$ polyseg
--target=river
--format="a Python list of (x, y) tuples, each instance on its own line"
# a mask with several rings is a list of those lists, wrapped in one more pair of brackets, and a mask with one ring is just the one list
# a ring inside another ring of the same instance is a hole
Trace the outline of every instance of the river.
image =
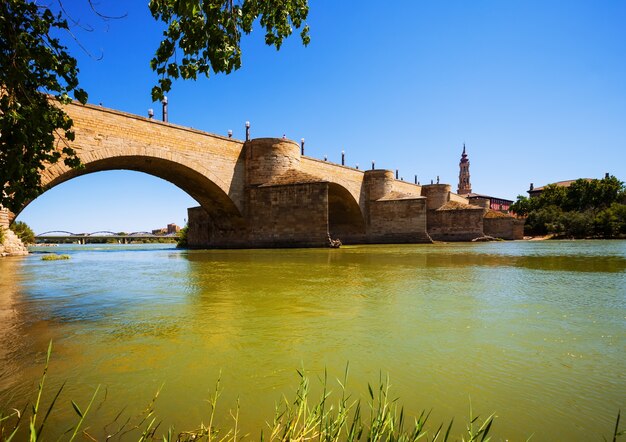
[[(0, 406), (22, 406), (35, 396), (49, 341), (54, 343), (44, 398), (48, 403), (63, 381), (67, 381), (47, 430), (52, 435), (61, 434), (76, 417), (69, 400), (73, 399), (84, 409), (99, 384), (100, 390), (85, 423), (97, 439), (112, 433), (127, 416), (135, 420), (160, 388), (155, 407), (164, 431), (171, 425), (178, 431), (193, 429), (209, 419), (208, 397), (220, 378), (217, 426), (231, 426), (230, 412), (240, 401), (239, 428), (256, 439), (283, 394), (290, 398), (298, 384), (298, 369), (309, 374), (314, 397), (320, 390), (318, 379), (327, 371), (330, 389), (339, 390), (337, 380), (349, 366), (348, 391), (366, 401), (367, 386), (389, 376), (392, 394), (411, 416), (430, 409), (432, 427), (455, 418), (453, 433), (460, 436), (469, 415), (470, 401), (474, 413), (485, 417), (495, 411), (494, 436), (498, 439), (546, 441), (598, 440), (611, 437), (618, 410), (626, 411), (626, 241), (541, 241), (464, 244), (358, 246), (336, 249), (181, 251), (166, 245), (94, 245), (36, 249), (29, 257), (0, 259)], [(69, 253), (69, 261), (42, 261), (42, 252)]]

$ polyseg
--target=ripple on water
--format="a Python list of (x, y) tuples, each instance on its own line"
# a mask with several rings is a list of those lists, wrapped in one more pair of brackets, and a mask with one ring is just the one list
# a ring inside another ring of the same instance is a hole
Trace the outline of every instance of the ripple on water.
[[(67, 395), (78, 400), (87, 397), (95, 384), (107, 385), (111, 408), (132, 404), (142, 409), (165, 381), (161, 411), (183, 429), (197, 426), (208, 392), (222, 371), (225, 404), (242, 397), (242, 421), (255, 428), (271, 417), (275, 400), (294, 389), (297, 378), (295, 370), (303, 367), (316, 378), (327, 369), (331, 379), (342, 377), (348, 361), (355, 394), (366, 394), (366, 385), (389, 373), (394, 390), (410, 412), (433, 408), (436, 419), (465, 418), (470, 399), (480, 412), (498, 411), (497, 436), (522, 439), (534, 432), (536, 440), (585, 440), (607, 434), (617, 408), (626, 408), (626, 358), (626, 241), (541, 242), (343, 247), (338, 250), (180, 251), (167, 247), (73, 247), (59, 252), (72, 254), (70, 261), (44, 262), (34, 255), (10, 265), (0, 259), (0, 313), (8, 320), (0, 322), (0, 391), (14, 390), (25, 398), (41, 371), (40, 363), (49, 339), (55, 342), (55, 363), (50, 372), (52, 386), (69, 378)], [(102, 419), (114, 417), (102, 411)]]

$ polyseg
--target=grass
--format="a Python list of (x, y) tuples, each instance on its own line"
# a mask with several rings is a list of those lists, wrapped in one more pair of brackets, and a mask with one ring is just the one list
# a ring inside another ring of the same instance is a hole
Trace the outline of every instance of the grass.
[[(310, 379), (298, 370), (300, 381), (293, 398), (285, 397), (276, 405), (273, 418), (259, 434), (259, 441), (337, 442), (342, 441), (395, 442), (438, 441), (489, 442), (495, 414), (482, 418), (473, 414), (470, 402), (469, 418), (460, 435), (452, 435), (453, 419), (447, 424), (429, 425), (429, 412), (423, 411), (419, 416), (408, 419), (397, 399), (391, 397), (389, 379), (380, 377), (377, 388), (368, 385), (368, 396), (364, 405), (361, 400), (352, 398), (347, 391), (348, 366), (343, 379), (339, 380), (340, 390), (337, 395), (327, 389), (328, 381), (326, 372), (321, 380), (322, 392), (321, 397), (311, 398), (309, 392)], [(230, 412), (233, 422), (231, 428), (215, 428), (214, 418), (221, 392), (219, 379), (209, 399), (210, 410), (207, 425), (202, 423), (195, 430), (178, 432), (171, 427), (159, 434), (160, 423), (155, 414), (155, 403), (159, 395), (160, 389), (144, 411), (136, 418), (136, 422), (121, 418), (122, 412), (118, 413), (113, 422), (104, 426), (106, 439), (147, 441), (178, 442), (202, 441), (211, 442), (231, 442), (256, 439), (247, 434), (242, 434), (239, 425), (239, 401), (235, 410)], [(52, 347), (50, 343), (42, 376), (38, 386), (36, 399), (30, 408), (5, 410), (0, 407), (0, 441), (25, 440), (32, 442), (44, 440), (46, 424), (58, 401), (65, 384), (58, 389), (45, 413), (39, 408), (44, 390)], [(83, 411), (76, 402), (70, 401), (76, 416), (76, 422), (56, 440), (81, 440), (98, 441), (90, 428), (85, 426), (87, 415), (99, 392), (98, 386)], [(615, 441), (626, 432), (619, 429), (620, 415), (619, 411), (611, 441)], [(30, 413), (27, 428), (25, 424), (25, 416)]]
[(60, 255), (52, 253), (48, 254), (46, 254), (40, 259), (44, 261), (49, 261), (66, 260), (70, 259), (70, 256), (65, 254), (64, 255)]

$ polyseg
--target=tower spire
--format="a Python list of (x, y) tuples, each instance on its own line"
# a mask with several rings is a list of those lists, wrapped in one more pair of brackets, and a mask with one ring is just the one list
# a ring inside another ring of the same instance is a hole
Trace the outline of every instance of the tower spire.
[(460, 168), (458, 190), (457, 193), (461, 195), (468, 194), (472, 192), (470, 181), (469, 163), (468, 156), (467, 156), (465, 143), (463, 143), (463, 150), (460, 161), (459, 166)]

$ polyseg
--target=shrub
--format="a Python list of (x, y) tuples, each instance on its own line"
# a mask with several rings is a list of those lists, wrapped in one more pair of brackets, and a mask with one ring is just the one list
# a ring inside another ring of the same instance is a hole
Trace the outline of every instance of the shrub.
[(580, 212), (573, 211), (569, 212), (564, 212), (561, 216), (562, 234), (568, 237), (579, 238), (584, 238), (592, 235), (593, 230), (592, 228), (594, 220), (594, 214), (590, 211)]
[(177, 248), (187, 248), (188, 246), (188, 240), (187, 236), (188, 232), (188, 224), (179, 231), (179, 234), (177, 242)]
[(15, 221), (10, 227), (11, 229), (18, 237), (24, 244), (33, 244), (35, 241), (35, 235), (32, 229), (25, 223), (21, 221)]
[(70, 259), (70, 257), (71, 256), (67, 255), (47, 254), (41, 257), (42, 260), (47, 261), (66, 260)]

